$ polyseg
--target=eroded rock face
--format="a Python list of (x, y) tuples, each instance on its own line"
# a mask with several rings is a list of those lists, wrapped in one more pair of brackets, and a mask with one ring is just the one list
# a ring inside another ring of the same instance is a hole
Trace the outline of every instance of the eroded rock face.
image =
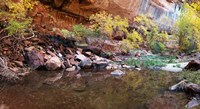
[(92, 14), (97, 12), (100, 11), (106, 10), (106, 11), (115, 15), (116, 15), (120, 14), (121, 16), (130, 17), (134, 16), (138, 10), (140, 5), (141, 0), (39, 0), (42, 2), (46, 4), (48, 4), (55, 7), (56, 8), (58, 8), (63, 11), (67, 12), (71, 12), (74, 14), (86, 17), (88, 17)]
[(50, 5), (53, 6), (58, 9), (68, 13), (73, 14), (80, 16), (82, 16), (88, 18), (90, 15), (95, 13), (99, 11), (106, 11), (110, 13), (115, 15), (119, 15), (123, 17), (129, 18), (129, 19), (140, 13), (141, 14), (149, 14), (154, 18), (161, 18), (166, 15), (166, 13), (176, 14), (176, 6), (177, 8), (176, 4), (168, 0), (39, 0), (42, 2)]
[[(178, 17), (178, 13), (180, 13), (180, 6), (176, 4), (166, 0), (38, 0), (42, 2), (40, 4), (39, 2), (29, 14), (30, 17), (33, 18), (33, 23), (35, 24), (35, 28), (41, 32), (47, 34), (47, 33), (53, 35), (60, 35), (60, 32), (56, 31), (55, 32), (55, 28), (65, 28), (70, 30), (73, 25), (78, 24), (80, 23), (85, 24), (89, 22), (88, 18), (93, 14), (94, 14), (100, 11), (105, 11), (114, 15), (119, 15), (124, 18), (124, 17), (129, 19), (131, 22), (135, 16), (140, 14), (144, 14), (147, 15), (152, 18), (162, 27), (159, 27), (165, 30), (166, 29), (170, 29), (167, 27), (171, 27), (174, 23), (172, 22), (175, 21)], [(166, 20), (166, 17), (170, 19)]]

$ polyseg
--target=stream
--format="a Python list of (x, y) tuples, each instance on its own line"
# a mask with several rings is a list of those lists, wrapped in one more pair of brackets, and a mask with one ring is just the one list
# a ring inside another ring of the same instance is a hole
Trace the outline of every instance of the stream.
[(166, 72), (162, 71), (144, 70), (140, 71), (124, 71), (128, 73), (121, 77), (117, 77), (110, 75), (110, 71), (96, 71), (84, 70), (86, 71), (74, 72), (70, 72), (56, 71), (52, 72), (42, 71), (33, 71), (31, 74), (24, 78), (24, 80), (18, 84), (0, 83), (0, 109), (183, 109), (188, 101), (187, 96), (183, 93), (176, 93), (168, 91), (168, 87), (176, 83), (177, 83), (177, 76), (173, 73)]

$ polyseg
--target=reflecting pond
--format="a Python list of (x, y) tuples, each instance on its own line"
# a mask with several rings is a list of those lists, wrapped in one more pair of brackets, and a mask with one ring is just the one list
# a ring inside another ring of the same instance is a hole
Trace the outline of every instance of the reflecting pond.
[(187, 102), (187, 98), (184, 93), (173, 93), (168, 91), (169, 86), (176, 83), (177, 77), (172, 73), (165, 72), (161, 71), (144, 70), (142, 71), (124, 71), (128, 73), (121, 77), (115, 77), (110, 75), (110, 71), (95, 71), (67, 72), (58, 71), (54, 72), (41, 71), (33, 72), (31, 74), (24, 78), (24, 80), (18, 84), (0, 83), (0, 109), (149, 109), (182, 109)]

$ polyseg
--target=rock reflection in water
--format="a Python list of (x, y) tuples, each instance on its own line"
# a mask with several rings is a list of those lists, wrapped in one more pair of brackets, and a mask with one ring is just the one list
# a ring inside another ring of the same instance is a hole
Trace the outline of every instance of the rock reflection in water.
[[(149, 101), (155, 101), (156, 97), (161, 95), (165, 93), (169, 84), (174, 84), (172, 74), (168, 73), (164, 73), (151, 71), (132, 71), (128, 73), (120, 78), (117, 78), (110, 75), (110, 72), (106, 71), (97, 72), (85, 71), (80, 72), (74, 72), (74, 76), (69, 76), (66, 72), (57, 80), (50, 84), (44, 84), (44, 81), (48, 78), (56, 77), (59, 72), (35, 72), (30, 75), (25, 79), (23, 83), (15, 85), (4, 84), (0, 84), (0, 87), (4, 87), (0, 92), (0, 104), (5, 107), (11, 109), (144, 109), (150, 107)], [(184, 107), (184, 102), (183, 105), (179, 105)], [(166, 103), (170, 102), (170, 98), (168, 102)]]

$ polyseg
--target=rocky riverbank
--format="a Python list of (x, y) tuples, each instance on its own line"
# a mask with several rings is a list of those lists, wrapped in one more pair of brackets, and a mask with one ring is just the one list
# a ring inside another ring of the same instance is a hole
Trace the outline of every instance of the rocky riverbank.
[[(5, 75), (3, 76), (8, 76), (8, 78), (10, 78), (14, 77), (18, 75), (23, 75), (24, 71), (20, 70), (25, 68), (29, 68), (33, 70), (48, 70), (50, 71), (64, 69), (69, 72), (71, 71), (75, 71), (83, 69), (104, 70), (110, 70), (128, 68), (130, 69), (132, 67), (119, 63), (117, 63), (116, 60), (115, 56), (111, 55), (106, 52), (102, 48), (95, 46), (77, 46), (76, 40), (72, 38), (66, 38), (59, 36), (57, 36), (41, 35), (38, 34), (33, 36), (23, 39), (25, 40), (17, 39), (8, 37), (1, 40), (1, 47), (2, 47), (0, 56), (2, 57), (1, 64), (1, 69), (10, 69), (5, 72), (4, 73), (15, 75), (15, 76), (9, 77), (9, 75)], [(28, 74), (28, 71), (26, 71), (26, 74)], [(12, 45), (15, 44), (14, 46)]]

